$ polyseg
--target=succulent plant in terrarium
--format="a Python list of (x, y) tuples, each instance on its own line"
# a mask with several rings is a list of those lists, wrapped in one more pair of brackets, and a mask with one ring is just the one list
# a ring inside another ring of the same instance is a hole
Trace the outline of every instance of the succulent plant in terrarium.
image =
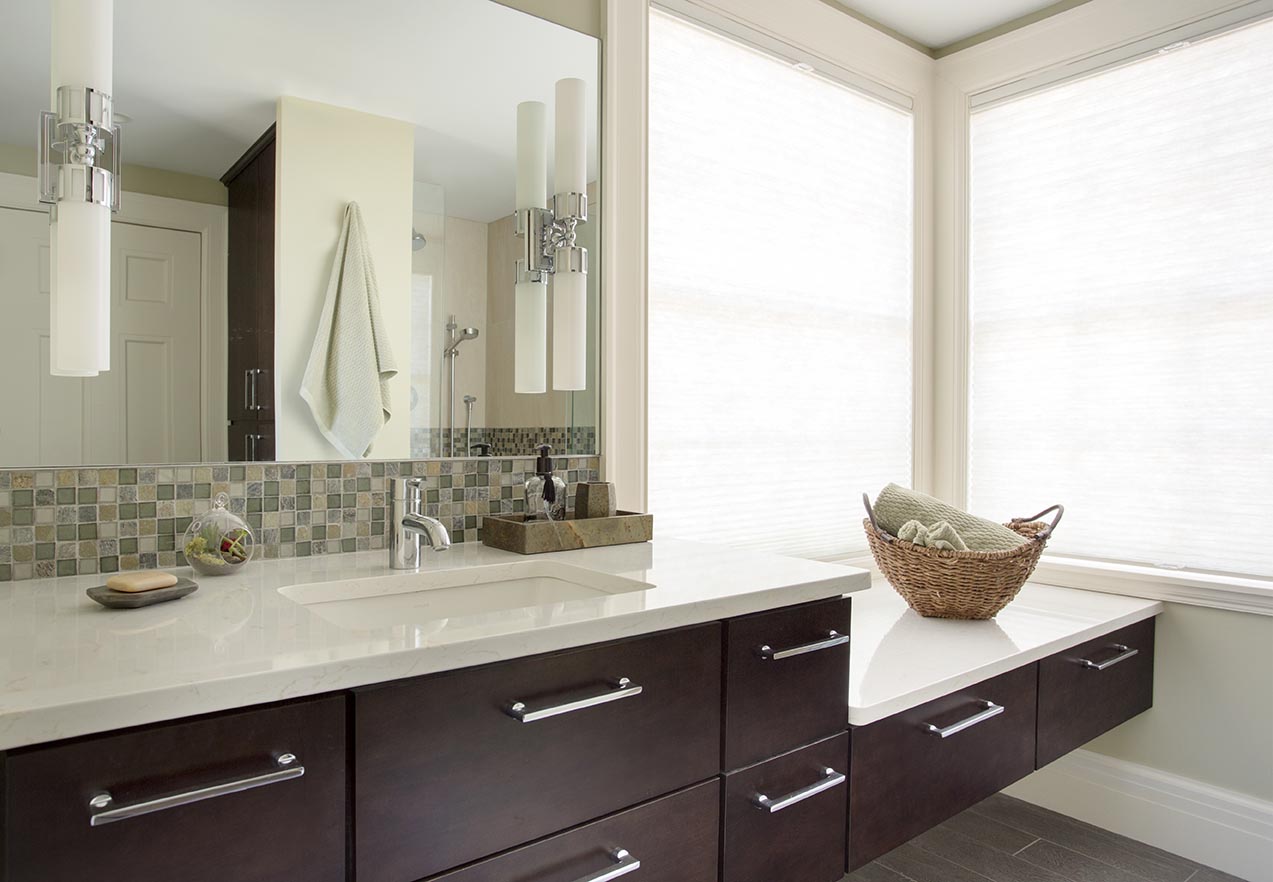
[(255, 538), (250, 527), (240, 518), (227, 509), (229, 498), (224, 492), (216, 497), (212, 509), (192, 521), (184, 536), (183, 552), (190, 566), (202, 575), (224, 575), (234, 572), (251, 559), (255, 548)]

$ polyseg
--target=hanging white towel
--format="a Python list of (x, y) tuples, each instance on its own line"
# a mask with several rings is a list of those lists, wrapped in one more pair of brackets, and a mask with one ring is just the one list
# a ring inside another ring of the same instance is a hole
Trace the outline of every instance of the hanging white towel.
[(300, 390), (325, 438), (345, 456), (365, 458), (382, 427), (391, 417), (389, 379), (398, 373), (381, 312), (376, 278), (358, 203), (351, 202), (346, 209), (318, 328)]

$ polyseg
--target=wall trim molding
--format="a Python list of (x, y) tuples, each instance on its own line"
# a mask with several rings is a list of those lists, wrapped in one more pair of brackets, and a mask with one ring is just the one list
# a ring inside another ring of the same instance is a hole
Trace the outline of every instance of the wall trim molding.
[(621, 509), (646, 511), (647, 389), (646, 357), (647, 297), (646, 250), (647, 234), (648, 0), (605, 0), (602, 47), (603, 67), (602, 137), (601, 262), (601, 387), (602, 393), (598, 451), (604, 455), (603, 478), (616, 484)]
[(1268, 801), (1142, 765), (1105, 756), (1089, 750), (1077, 750), (1005, 790), (1007, 794), (1168, 851), (1253, 882), (1273, 882), (1273, 801)]

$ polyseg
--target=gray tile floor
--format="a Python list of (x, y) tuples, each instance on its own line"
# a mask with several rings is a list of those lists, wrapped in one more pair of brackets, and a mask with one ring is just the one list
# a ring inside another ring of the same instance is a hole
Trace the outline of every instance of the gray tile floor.
[(844, 882), (1243, 882), (1237, 878), (1159, 849), (1004, 795), (996, 795), (845, 877)]

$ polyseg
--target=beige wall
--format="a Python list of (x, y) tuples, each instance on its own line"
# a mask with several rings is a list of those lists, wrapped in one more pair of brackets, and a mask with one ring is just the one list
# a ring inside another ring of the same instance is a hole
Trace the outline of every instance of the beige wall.
[(495, 0), (501, 4), (595, 37), (601, 37), (604, 5), (604, 0)]
[(1157, 621), (1154, 708), (1086, 746), (1090, 750), (1266, 800), (1273, 800), (1273, 617), (1170, 603)]
[(278, 102), (277, 129), (275, 376), (277, 455), (278, 460), (317, 460), (340, 457), (320, 433), (299, 390), (316, 331), (346, 204), (354, 200), (360, 204), (377, 279), (381, 304), (399, 373), (391, 381), (392, 415), (372, 449), (369, 458), (406, 458), (410, 455), (411, 277), (411, 228), (414, 131), (412, 124), (285, 96)]
[[(204, 177), (126, 163), (122, 170), (124, 192), (133, 192), (216, 205), (227, 205), (228, 191), (218, 180)], [(35, 150), (8, 144), (0, 144), (0, 172), (30, 176), (35, 174)]]

